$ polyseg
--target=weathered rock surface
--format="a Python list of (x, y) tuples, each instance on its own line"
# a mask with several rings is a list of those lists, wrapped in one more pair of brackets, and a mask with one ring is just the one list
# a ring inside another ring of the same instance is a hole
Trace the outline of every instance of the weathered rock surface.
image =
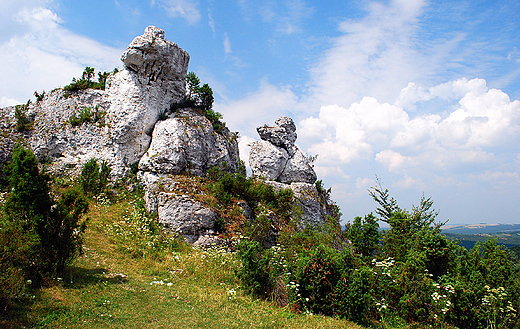
[(215, 132), (210, 121), (195, 110), (188, 108), (176, 112), (174, 116), (162, 121), (157, 122), (153, 132), (151, 145), (139, 162), (139, 170), (168, 174), (176, 174), (187, 173), (200, 176), (213, 166), (226, 167), (231, 171), (237, 171), (239, 158), (236, 136), (225, 127), (221, 133)]
[(249, 162), (252, 170), (253, 176), (257, 177), (289, 184), (293, 182), (303, 182), (312, 184), (316, 181), (317, 177), (309, 161), (303, 154), (299, 148), (294, 144), (297, 138), (296, 127), (292, 119), (287, 117), (281, 117), (275, 121), (274, 127), (263, 126), (256, 128), (262, 140), (252, 143)]
[[(122, 56), (125, 68), (107, 78), (105, 91), (92, 89), (76, 92), (69, 95), (61, 90), (56, 90), (48, 95), (41, 101), (30, 107), (30, 112), (34, 114), (34, 129), (29, 138), (29, 142), (35, 154), (41, 158), (49, 157), (53, 163), (51, 167), (58, 171), (80, 165), (92, 158), (105, 160), (112, 168), (112, 174), (117, 178), (125, 174), (131, 164), (138, 162), (149, 146), (153, 128), (161, 113), (173, 103), (182, 100), (185, 94), (185, 78), (188, 69), (189, 55), (174, 43), (164, 39), (164, 31), (149, 25), (143, 35), (136, 37)], [(77, 126), (72, 126), (69, 121), (72, 115), (77, 115), (86, 108), (92, 113), (97, 112), (96, 118)]]
[(302, 224), (315, 224), (323, 222), (327, 215), (333, 215), (326, 201), (320, 196), (314, 184), (317, 178), (316, 174), (309, 161), (298, 147), (294, 144), (297, 138), (296, 127), (291, 118), (283, 117), (276, 120), (274, 127), (263, 126), (256, 128), (262, 140), (256, 142), (251, 145), (250, 160), (249, 160), (253, 176), (265, 179), (265, 183), (274, 187), (276, 191), (285, 188), (289, 188), (294, 191), (295, 204), (300, 210)]
[(299, 182), (312, 184), (316, 181), (317, 177), (313, 169), (308, 160), (302, 152), (297, 148), (292, 158), (289, 159), (284, 168), (282, 172), (278, 178), (279, 181), (283, 183), (289, 184), (293, 182)]
[(271, 143), (265, 140), (261, 140), (251, 144), (251, 149), (249, 163), (255, 177), (262, 177), (267, 180), (276, 180), (283, 171), (289, 158), (286, 150)]
[(193, 198), (187, 191), (180, 188), (181, 183), (175, 179), (173, 175), (156, 174), (148, 172), (140, 172), (139, 177), (145, 188), (145, 204), (149, 212), (157, 212), (159, 222), (167, 229), (183, 237), (190, 243), (195, 243), (198, 245), (213, 244), (219, 240), (214, 229), (215, 221), (217, 218), (217, 214), (209, 208)]
[(327, 215), (332, 216), (334, 215), (325, 202), (320, 197), (315, 185), (307, 183), (298, 183), (284, 184), (279, 182), (267, 181), (265, 183), (272, 186), (277, 191), (286, 188), (290, 188), (293, 192), (296, 206), (301, 210), (301, 216), (299, 219), (303, 226), (308, 224), (315, 225), (323, 222)]
[(292, 119), (288, 117), (279, 117), (275, 122), (274, 127), (270, 127), (266, 125), (257, 127), (257, 131), (262, 140), (268, 141), (274, 145), (281, 147), (287, 150), (287, 151), (291, 157), (293, 154), (294, 144), (297, 138), (296, 127)]

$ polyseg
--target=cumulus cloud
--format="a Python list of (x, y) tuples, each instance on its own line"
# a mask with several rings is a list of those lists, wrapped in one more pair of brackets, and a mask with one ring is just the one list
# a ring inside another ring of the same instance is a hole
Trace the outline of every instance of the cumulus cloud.
[(44, 89), (49, 90), (69, 83), (73, 76), (79, 76), (86, 65), (97, 68), (95, 69), (108, 71), (120, 65), (119, 57), (123, 50), (103, 45), (91, 39), (73, 33), (62, 27), (61, 20), (56, 13), (45, 7), (22, 7), (12, 14), (9, 24), (13, 26), (19, 24), (24, 26), (24, 33), (15, 32), (4, 42), (0, 46), (0, 90), (5, 95), (0, 95), (3, 105), (10, 105), (14, 103), (23, 103), (32, 96), (34, 91)]
[(383, 165), (390, 172), (398, 172), (405, 167), (426, 166), (439, 169), (451, 168), (470, 163), (486, 163), (494, 160), (494, 147), (514, 149), (520, 145), (513, 142), (520, 134), (520, 100), (511, 101), (507, 94), (497, 89), (488, 89), (484, 79), (460, 79), (427, 89), (419, 89), (415, 94), (409, 91), (416, 86), (410, 83), (401, 94), (416, 95), (409, 98), (409, 105), (419, 100), (426, 101), (439, 97), (456, 100), (445, 111), (446, 117), (436, 114), (424, 114), (413, 117), (400, 106), (382, 103), (371, 97), (364, 97), (361, 102), (352, 104), (348, 109), (334, 104), (322, 107), (318, 118), (311, 117), (301, 121), (299, 126), (305, 128), (301, 134), (305, 140), (323, 140), (314, 144), (308, 149), (320, 155), (321, 164), (328, 163), (334, 168), (339, 163), (347, 164), (357, 160), (374, 160)]

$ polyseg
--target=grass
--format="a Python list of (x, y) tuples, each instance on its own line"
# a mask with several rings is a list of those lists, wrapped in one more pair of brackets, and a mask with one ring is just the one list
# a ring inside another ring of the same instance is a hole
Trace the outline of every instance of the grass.
[(5, 328), (204, 328), (363, 328), (350, 322), (324, 316), (297, 314), (266, 301), (256, 300), (242, 292), (233, 272), (234, 260), (233, 255), (217, 249), (207, 250), (194, 249), (178, 241), (168, 246), (154, 246), (160, 251), (143, 253), (138, 256), (128, 250), (129, 236), (123, 237), (111, 228), (126, 226), (135, 206), (135, 201), (124, 200), (113, 204), (92, 201), (89, 213), (89, 227), (85, 235), (84, 254), (78, 258), (71, 267), (67, 277), (56, 278), (45, 287), (28, 295), (24, 302), (0, 318), (0, 327)]

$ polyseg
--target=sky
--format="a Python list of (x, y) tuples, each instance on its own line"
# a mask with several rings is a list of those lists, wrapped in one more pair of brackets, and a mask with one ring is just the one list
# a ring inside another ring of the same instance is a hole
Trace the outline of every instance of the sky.
[(51, 90), (69, 83), (73, 77), (80, 77), (85, 65), (105, 72), (121, 66), (120, 56), (134, 37), (141, 35), (149, 24), (165, 30), (165, 38), (176, 43), (190, 54), (190, 70), (211, 86), (215, 95), (214, 109), (223, 114), (227, 126), (241, 135), (241, 157), (247, 162), (249, 151), (248, 144), (259, 139), (255, 127), (272, 123), (280, 116), (291, 116), (297, 125), (297, 145), (309, 156), (318, 155), (314, 167), (324, 186), (332, 188), (332, 199), (340, 206), (344, 223), (373, 211), (377, 206), (366, 190), (375, 185), (377, 176), (402, 208), (410, 209), (419, 203), (422, 195), (432, 198), (439, 213), (438, 220), (451, 224), (492, 223), (520, 223), (520, 52), (520, 3), (516, 0), (489, 1), (469, 0), (387, 0), (371, 1), (263, 0), (153, 0), (139, 1), (109, 0), (73, 1), (51, 0), (0, 1), (0, 107), (27, 102), (35, 91)]

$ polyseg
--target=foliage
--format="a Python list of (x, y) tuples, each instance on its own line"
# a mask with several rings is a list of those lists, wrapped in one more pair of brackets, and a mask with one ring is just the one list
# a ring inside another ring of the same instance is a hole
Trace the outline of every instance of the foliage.
[(152, 214), (148, 213), (141, 202), (137, 202), (134, 200), (130, 202), (130, 207), (121, 217), (119, 221), (107, 226), (106, 230), (114, 240), (119, 249), (128, 254), (134, 258), (143, 258), (160, 259), (164, 257), (166, 253), (170, 253), (177, 250), (181, 247), (182, 243), (180, 239), (176, 239), (171, 233), (163, 232), (161, 225), (158, 223), (156, 214)]
[(101, 166), (99, 166), (96, 159), (92, 158), (87, 162), (83, 166), (79, 180), (82, 191), (86, 194), (96, 195), (100, 193), (105, 190), (109, 182), (110, 175), (111, 169), (105, 161), (102, 161)]
[(236, 270), (236, 274), (242, 285), (248, 292), (256, 296), (265, 298), (268, 297), (274, 286), (274, 282), (270, 279), (269, 267), (270, 259), (268, 250), (264, 249), (262, 245), (257, 241), (250, 241), (245, 239), (241, 241), (237, 247), (237, 257), (241, 262), (241, 266)]
[(345, 229), (347, 237), (351, 242), (355, 252), (363, 256), (373, 256), (380, 250), (380, 241), (379, 224), (371, 212), (363, 218), (359, 217), (355, 217), (352, 224), (348, 223)]
[(21, 105), (15, 105), (15, 110), (16, 130), (20, 132), (26, 131), (30, 129), (32, 125), (32, 121), (28, 119), (27, 112), (28, 108), (30, 104), (30, 100), (25, 104)]
[[(302, 311), (342, 317), (366, 325), (377, 323), (384, 327), (392, 323), (418, 323), (435, 327), (508, 328), (518, 327), (520, 323), (518, 312), (520, 308), (520, 274), (514, 256), (491, 239), (468, 250), (440, 234), (443, 223), (434, 222), (438, 212), (433, 209), (433, 200), (422, 196), (418, 206), (413, 206), (411, 211), (403, 210), (378, 180), (378, 185), (370, 189), (370, 194), (379, 205), (375, 212), (379, 218), (370, 213), (364, 217), (356, 217), (353, 222), (347, 225), (344, 232), (338, 232), (331, 221), (328, 225), (281, 232), (279, 239), (286, 254), (285, 263), (289, 272), (280, 274), (279, 280), (286, 282), (288, 299), (293, 307)], [(254, 252), (247, 254), (249, 264), (241, 269), (240, 277), (257, 296), (271, 296), (275, 282), (268, 258), (271, 248), (262, 248), (258, 243), (254, 245)], [(319, 181), (316, 186), (319, 193), (326, 198), (328, 193)], [(387, 230), (379, 231), (378, 219), (390, 225)], [(256, 276), (248, 276), (247, 270), (254, 272)], [(350, 244), (344, 243), (346, 237)], [(243, 265), (245, 260), (241, 253)]]
[(31, 282), (34, 286), (40, 284), (44, 278), (56, 275), (62, 275), (66, 267), (77, 254), (81, 252), (82, 234), (85, 228), (85, 222), (80, 221), (88, 207), (86, 200), (77, 191), (72, 189), (63, 192), (56, 202), (52, 198), (49, 184), (50, 180), (48, 176), (39, 172), (37, 159), (31, 151), (17, 143), (12, 154), (12, 160), (4, 168), (8, 189), (0, 218), (2, 222), (0, 234), (0, 239), (2, 254), (0, 261), (6, 275), (0, 276), (2, 289), (0, 299), (5, 301), (17, 296), (23, 291), (25, 282)]
[(97, 123), (101, 126), (104, 125), (104, 118), (107, 112), (99, 110), (99, 106), (97, 106), (93, 109), (85, 106), (80, 110), (79, 115), (73, 113), (69, 119), (69, 123), (73, 126), (79, 126), (85, 123)]
[(40, 95), (40, 92), (39, 94), (37, 90), (36, 92), (35, 90), (34, 95), (36, 98), (36, 102), (38, 103), (43, 100), (43, 99), (45, 96), (45, 91), (43, 91)]
[(194, 72), (189, 72), (186, 77), (187, 90), (184, 99), (179, 102), (173, 103), (171, 104), (169, 109), (164, 111), (165, 115), (175, 112), (177, 109), (182, 108), (191, 107), (200, 109), (204, 115), (212, 124), (214, 129), (217, 133), (221, 133), (226, 124), (221, 121), (223, 117), (221, 113), (217, 112), (212, 109), (214, 100), (213, 91), (211, 87), (206, 83), (200, 86), (201, 81)]
[(71, 83), (63, 88), (64, 92), (68, 95), (73, 92), (88, 89), (96, 89), (105, 90), (106, 86), (106, 80), (108, 76), (112, 73), (117, 73), (119, 69), (115, 68), (112, 72), (98, 72), (98, 78), (97, 82), (91, 80), (95, 77), (95, 69), (87, 66), (84, 70), (80, 79), (73, 78)]

